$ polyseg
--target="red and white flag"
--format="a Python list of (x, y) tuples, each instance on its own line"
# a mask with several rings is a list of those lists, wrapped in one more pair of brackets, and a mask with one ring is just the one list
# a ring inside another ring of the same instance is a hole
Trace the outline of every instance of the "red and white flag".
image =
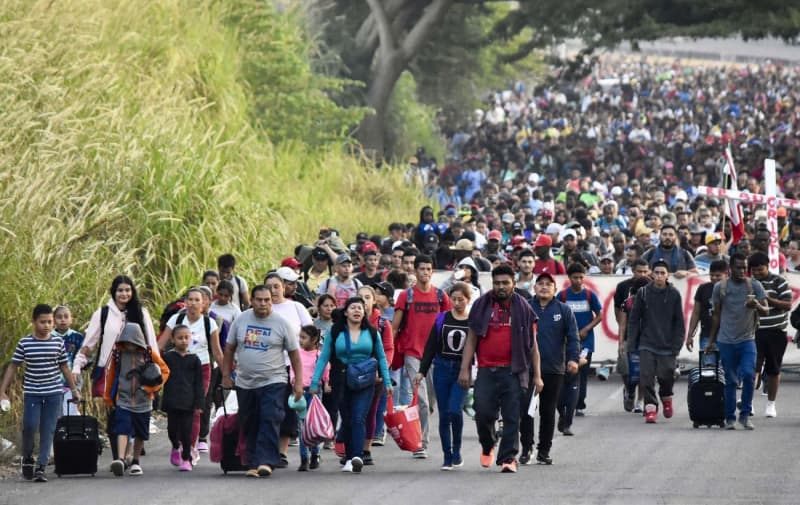
[[(725, 207), (725, 212), (731, 224), (731, 231), (734, 245), (738, 243), (744, 235), (744, 223), (741, 203), (737, 200), (728, 199)], [(727, 146), (724, 152), (725, 162), (723, 170), (724, 174), (728, 175), (729, 183), (729, 189), (738, 191), (737, 176), (733, 162), (730, 146)]]

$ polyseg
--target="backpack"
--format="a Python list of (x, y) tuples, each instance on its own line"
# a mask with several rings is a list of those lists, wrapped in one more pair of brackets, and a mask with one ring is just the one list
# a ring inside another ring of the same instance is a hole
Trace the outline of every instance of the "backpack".
[(160, 318), (159, 325), (159, 335), (163, 332), (166, 327), (167, 323), (172, 316), (177, 313), (181, 311), (185, 306), (185, 296), (183, 296), (169, 303), (164, 309)]
[(243, 283), (240, 277), (234, 274), (233, 278), (237, 286), (239, 296), (239, 300), (240, 310), (245, 312), (246, 308), (244, 305), (242, 293), (244, 292)]
[[(567, 301), (567, 289), (570, 289), (568, 288), (562, 290), (559, 294), (559, 299), (562, 303), (566, 303)], [(586, 294), (587, 302), (588, 302), (590, 306), (590, 310), (591, 310), (591, 306), (592, 296), (593, 292), (589, 289), (588, 288), (584, 288), (584, 290)]]
[[(720, 305), (722, 308), (727, 292), (727, 287), (728, 279), (723, 279), (720, 283), (720, 288), (719, 292), (720, 298)], [(751, 277), (745, 277), (745, 282), (747, 286), (748, 291), (748, 295), (753, 295), (754, 291)], [(755, 324), (755, 331), (759, 330), (760, 323), (760, 319), (759, 314), (757, 309), (754, 316)]]
[[(406, 310), (403, 310), (402, 317), (398, 329), (398, 335), (403, 331), (407, 322), (407, 315), (409, 311), (409, 307), (413, 301), (413, 287), (406, 289), (407, 296), (406, 305)], [(444, 291), (437, 287), (435, 289), (440, 313), (444, 311)]]
[[(323, 291), (325, 293), (335, 297), (335, 289), (339, 284), (335, 277), (330, 277), (322, 281), (320, 287), (324, 284), (325, 287)], [(363, 287), (363, 283), (355, 277), (351, 278), (355, 287), (356, 291), (362, 287)], [(331, 281), (334, 281), (333, 292), (331, 292)]]

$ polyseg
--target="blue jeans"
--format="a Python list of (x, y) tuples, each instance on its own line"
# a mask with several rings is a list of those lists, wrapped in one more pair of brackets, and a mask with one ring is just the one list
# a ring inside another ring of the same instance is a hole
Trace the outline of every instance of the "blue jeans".
[(488, 454), (495, 444), (495, 424), (501, 412), (503, 420), (503, 430), (496, 460), (498, 465), (515, 458), (519, 451), (520, 425), (520, 407), (523, 391), (517, 376), (511, 373), (510, 367), (480, 367), (474, 386), (474, 402), (475, 418), (479, 440), (484, 454)]
[(561, 389), (557, 410), (559, 414), (559, 429), (568, 428), (572, 425), (574, 415), (579, 399), (580, 373), (574, 374), (564, 373), (564, 383)]
[[(429, 442), (429, 423), (430, 409), (428, 391), (427, 380), (423, 380), (419, 385), (418, 390), (418, 401), (420, 421), (422, 430), (422, 439), (423, 449), (427, 449)], [(405, 355), (403, 373), (404, 378), (403, 385), (408, 381), (409, 387), (409, 393), (407, 397), (408, 402), (405, 402), (406, 397), (401, 394), (401, 400), (404, 400), (404, 405), (410, 404), (413, 397), (413, 386), (411, 382), (419, 371), (420, 364), (420, 360), (409, 355)]]
[[(298, 436), (299, 447), (299, 451), (301, 460), (307, 460), (309, 457), (309, 448), (304, 444), (302, 436)], [(313, 396), (309, 392), (307, 387), (304, 391), (304, 396), (308, 406), (310, 404)], [(314, 455), (319, 455), (319, 444), (310, 448), (310, 453)], [(302, 435), (302, 425), (304, 421), (298, 418), (298, 432)]]
[(467, 392), (458, 383), (458, 377), (460, 370), (460, 361), (436, 357), (434, 361), (433, 376), (433, 383), (439, 409), (439, 433), (444, 456), (444, 464), (450, 464), (461, 459), (461, 447), (463, 428), (463, 421), (462, 406)]
[(751, 412), (754, 388), (755, 365), (756, 359), (756, 347), (755, 340), (749, 340), (735, 344), (717, 342), (725, 375), (725, 410), (726, 420), (736, 420), (736, 392), (739, 379), (742, 383), (740, 417), (749, 416)]
[(413, 387), (402, 369), (390, 371), (390, 378), (394, 384), (393, 391), (393, 402), (395, 406), (407, 405), (411, 402), (413, 394)]
[(57, 421), (61, 414), (63, 393), (59, 392), (51, 395), (42, 395), (24, 394), (23, 429), (23, 458), (32, 458), (34, 446), (34, 437), (38, 429), (39, 435), (39, 451), (37, 465), (43, 467), (47, 465), (53, 441)]
[(244, 431), (247, 445), (247, 461), (249, 468), (254, 469), (261, 465), (268, 465), (274, 469), (280, 462), (279, 447), (279, 434), (280, 426), (285, 414), (284, 410), (286, 383), (278, 383), (254, 389), (236, 388), (237, 398), (239, 406), (239, 415), (240, 425)]
[(366, 419), (372, 400), (374, 393), (374, 387), (371, 386), (360, 390), (352, 390), (345, 386), (345, 388), (340, 407), (341, 420), (340, 437), (345, 442), (346, 456), (347, 460), (362, 456), (366, 435)]
[(385, 425), (384, 417), (386, 413), (388, 400), (388, 396), (386, 390), (384, 389), (381, 394), (380, 398), (378, 399), (378, 403), (373, 438), (381, 435), (384, 433)]

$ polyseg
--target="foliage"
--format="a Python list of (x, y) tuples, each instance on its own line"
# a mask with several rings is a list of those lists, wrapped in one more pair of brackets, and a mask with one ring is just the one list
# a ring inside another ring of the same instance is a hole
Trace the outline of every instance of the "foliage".
[(387, 145), (392, 146), (392, 151), (387, 154), (390, 158), (392, 154), (399, 161), (416, 152), (418, 147), (424, 147), (428, 156), (435, 157), (439, 162), (443, 163), (446, 151), (444, 140), (436, 126), (436, 107), (423, 104), (417, 96), (417, 87), (414, 76), (409, 72), (404, 72), (395, 87), (389, 107), (389, 118), (387, 128)]
[[(342, 154), (340, 146), (320, 146), (323, 135), (305, 137), (305, 127), (322, 98), (320, 87), (298, 88), (282, 108), (307, 115), (302, 119), (283, 118), (284, 125), (299, 129), (273, 135), (267, 124), (255, 120), (260, 87), (248, 81), (247, 34), (226, 23), (230, 5), (244, 10), (250, 2), (198, 2), (191, 0), (65, 0), (58, 2), (7, 0), (0, 4), (0, 235), (0, 283), (7, 287), (0, 292), (0, 355), (7, 360), (18, 338), (30, 330), (30, 311), (37, 302), (65, 303), (73, 308), (76, 328), (84, 328), (92, 311), (106, 302), (111, 279), (120, 272), (132, 275), (153, 317), (180, 290), (197, 282), (201, 271), (214, 266), (219, 253), (234, 252), (243, 277), (256, 282), (299, 242), (314, 240), (320, 222), (339, 227), (346, 238), (361, 230), (381, 234), (389, 221), (413, 219), (422, 203), (415, 189), (403, 186), (401, 172), (387, 171), (379, 177), (357, 160)], [(296, 62), (307, 46), (285, 42), (272, 50), (278, 63), (264, 62), (264, 69)], [(349, 121), (349, 111), (338, 118), (329, 107), (319, 128)], [(294, 23), (293, 14), (272, 13), (276, 27)], [(273, 137), (294, 139), (273, 145), (265, 139)]]

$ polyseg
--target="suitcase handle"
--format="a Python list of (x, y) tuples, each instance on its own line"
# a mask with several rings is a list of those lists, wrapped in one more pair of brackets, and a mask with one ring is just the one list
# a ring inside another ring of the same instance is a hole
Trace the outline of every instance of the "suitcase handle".
[(718, 375), (719, 371), (720, 363), (720, 350), (716, 349), (706, 353), (703, 349), (699, 351), (699, 368), (701, 372), (705, 368), (711, 368), (708, 366), (704, 366), (704, 357), (707, 355), (711, 355), (715, 356), (715, 365), (714, 367), (715, 375)]
[(220, 403), (222, 404), (223, 415), (228, 416), (226, 408), (225, 403), (224, 391), (233, 391), (236, 389), (234, 388), (226, 388), (220, 384), (220, 385), (217, 386), (216, 390), (217, 390), (215, 394), (219, 394), (220, 399)]

